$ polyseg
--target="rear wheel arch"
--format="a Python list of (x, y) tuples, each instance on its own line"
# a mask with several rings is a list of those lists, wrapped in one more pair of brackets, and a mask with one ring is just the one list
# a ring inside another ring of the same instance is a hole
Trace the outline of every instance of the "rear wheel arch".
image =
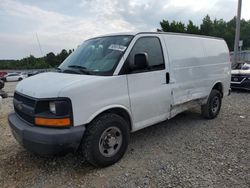
[(223, 96), (223, 92), (224, 94), (223, 89), (223, 84), (220, 82), (216, 82), (213, 86), (211, 91), (214, 90), (216, 90), (220, 92), (221, 96), (222, 98)]

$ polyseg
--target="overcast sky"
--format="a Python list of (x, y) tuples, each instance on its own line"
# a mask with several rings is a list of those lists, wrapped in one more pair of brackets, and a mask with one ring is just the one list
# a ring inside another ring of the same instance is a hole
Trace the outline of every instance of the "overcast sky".
[[(51, 51), (57, 53), (63, 48), (67, 49), (74, 48), (88, 38), (102, 34), (127, 31), (155, 31), (159, 26), (159, 22), (163, 19), (181, 21), (187, 23), (190, 18), (195, 24), (199, 24), (204, 16), (208, 14), (213, 18), (229, 20), (236, 14), (237, 0), (143, 0), (0, 0), (0, 59), (15, 59), (22, 58), (31, 54), (37, 57), (41, 56), (36, 36), (36, 32), (41, 44), (43, 55)], [(242, 17), (248, 20), (250, 19), (250, 0), (243, 0)]]

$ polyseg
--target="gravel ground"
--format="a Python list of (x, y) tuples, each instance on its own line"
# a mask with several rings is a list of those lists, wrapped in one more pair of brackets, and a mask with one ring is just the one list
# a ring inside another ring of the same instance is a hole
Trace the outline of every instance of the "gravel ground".
[[(63, 157), (41, 157), (31, 154), (20, 146), (16, 142), (11, 134), (7, 121), (7, 115), (12, 109), (12, 99), (4, 99), (2, 108), (0, 112), (0, 187), (109, 187), (231, 187), (250, 188), (250, 92), (237, 91), (224, 99), (222, 109), (220, 115), (215, 120), (206, 120), (201, 117), (198, 109), (183, 113), (169, 121), (155, 125), (132, 134), (130, 143), (127, 152), (120, 162), (110, 167), (102, 169), (96, 169), (86, 163), (82, 160), (80, 155), (69, 154)], [(5, 90), (12, 94), (16, 83), (7, 83)]]

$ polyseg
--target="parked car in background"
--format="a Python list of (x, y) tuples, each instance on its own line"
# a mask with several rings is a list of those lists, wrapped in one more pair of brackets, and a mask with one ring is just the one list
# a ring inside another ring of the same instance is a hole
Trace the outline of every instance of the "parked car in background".
[(29, 72), (27, 73), (28, 77), (36, 75), (42, 73), (46, 72), (47, 71), (39, 70), (41, 71), (37, 71)]
[(33, 72), (28, 72), (28, 77), (33, 76), (37, 74), (37, 71), (31, 71)]
[(8, 72), (0, 72), (0, 79), (2, 79), (7, 73)]
[(4, 76), (3, 81), (7, 82), (10, 81), (20, 81), (28, 77), (29, 76), (25, 73), (8, 73), (8, 74)]
[(231, 72), (231, 88), (234, 89), (243, 89), (250, 90), (250, 63), (237, 63), (233, 68), (233, 70)]
[(29, 75), (25, 72), (22, 72), (21, 75), (25, 78), (29, 77), (27, 76)]

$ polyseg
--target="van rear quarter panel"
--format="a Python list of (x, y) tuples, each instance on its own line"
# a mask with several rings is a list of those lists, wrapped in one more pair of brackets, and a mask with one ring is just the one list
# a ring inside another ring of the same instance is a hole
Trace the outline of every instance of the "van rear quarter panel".
[(176, 105), (195, 99), (203, 98), (208, 96), (214, 84), (218, 82), (222, 82), (225, 91), (229, 91), (230, 81), (230, 64), (228, 48), (223, 40), (211, 38), (206, 38), (194, 36), (178, 35), (164, 35), (165, 43), (167, 47), (168, 55), (170, 63), (171, 77), (171, 85), (173, 93), (173, 105)]
[[(229, 89), (230, 89), (231, 73), (231, 65), (229, 51), (226, 43), (224, 40), (210, 39), (208, 40), (203, 42), (206, 58), (206, 64), (211, 64), (211, 67), (215, 66), (214, 71), (213, 70), (213, 68), (209, 69), (209, 71), (213, 71), (214, 72), (212, 72), (208, 74), (210, 79), (211, 80), (215, 82), (211, 85), (214, 85), (216, 81), (220, 81), (223, 85), (223, 92), (225, 96), (228, 95)], [(215, 78), (214, 80), (212, 79)]]

